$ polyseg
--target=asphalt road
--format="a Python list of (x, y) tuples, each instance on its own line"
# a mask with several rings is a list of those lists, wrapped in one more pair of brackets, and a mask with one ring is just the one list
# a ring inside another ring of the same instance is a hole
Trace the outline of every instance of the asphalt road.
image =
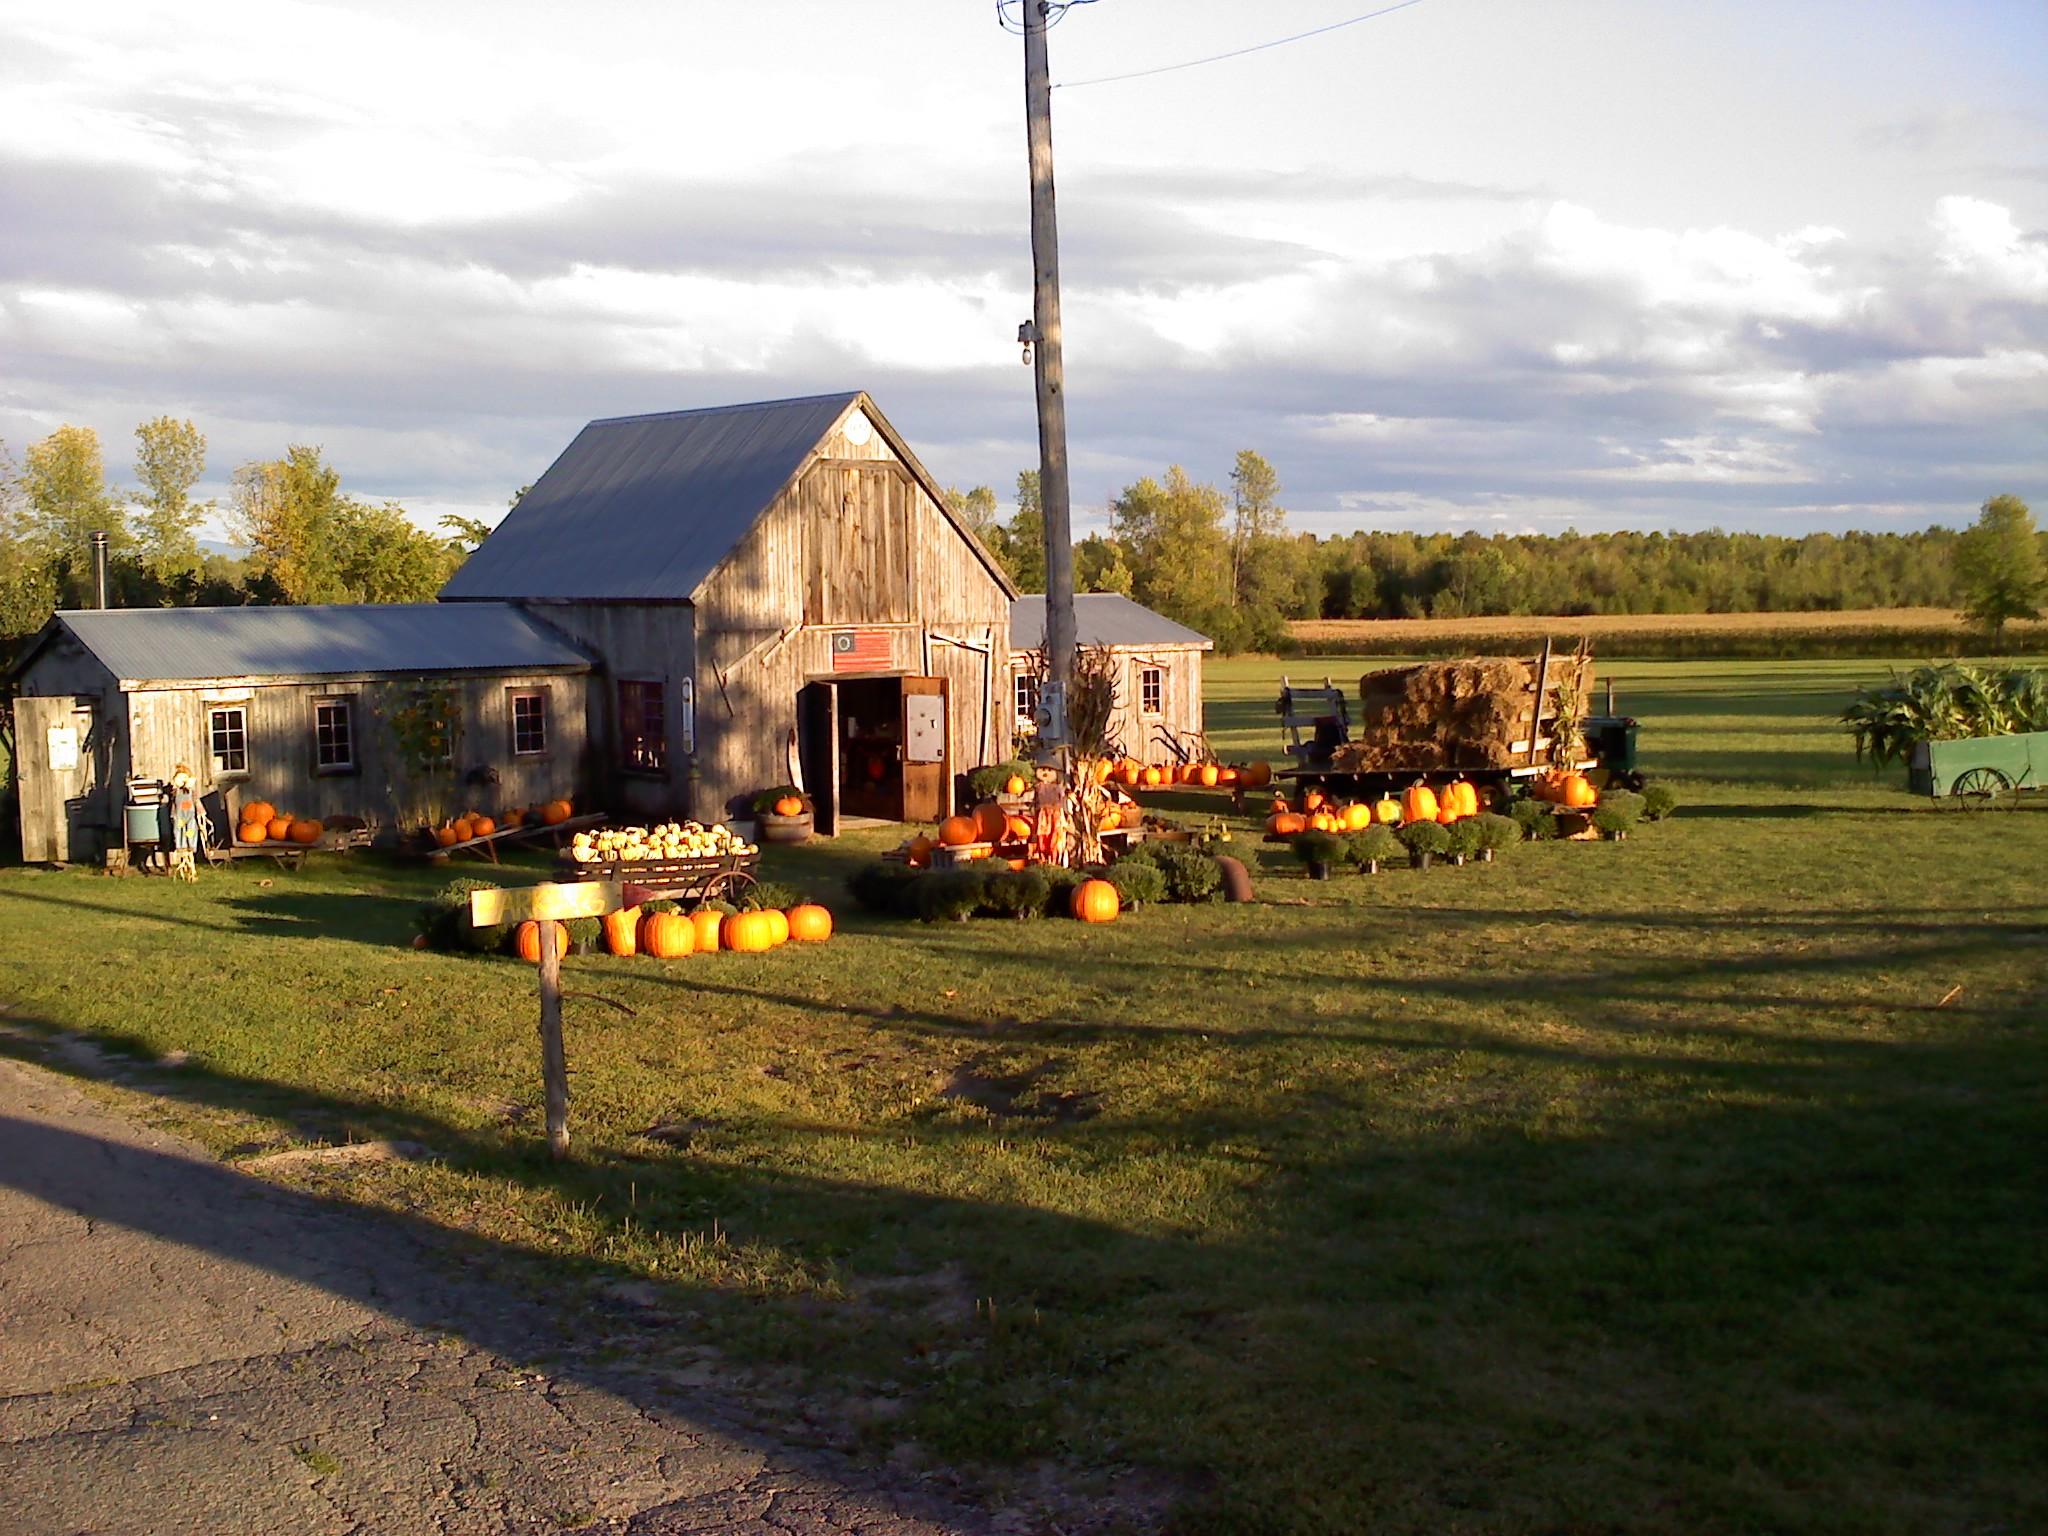
[(0, 1058), (0, 1527), (15, 1536), (186, 1536), (336, 1536), (583, 1531), (650, 1536), (709, 1531), (764, 1536), (967, 1536), (996, 1528), (836, 1461), (767, 1444), (723, 1411), (715, 1359), (669, 1375), (611, 1375), (595, 1360), (633, 1357), (632, 1330), (658, 1321), (558, 1313), (513, 1296), (403, 1224), (289, 1191), (229, 1169), (192, 1145), (126, 1120), (44, 1069)]

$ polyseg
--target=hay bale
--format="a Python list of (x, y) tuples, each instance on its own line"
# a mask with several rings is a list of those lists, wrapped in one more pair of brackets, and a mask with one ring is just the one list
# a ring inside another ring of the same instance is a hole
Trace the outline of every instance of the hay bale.
[[(1352, 741), (1339, 748), (1333, 762), (1338, 770), (1359, 772), (1508, 767), (1520, 759), (1511, 744), (1526, 739), (1538, 663), (1502, 658), (1474, 658), (1377, 670), (1360, 678), (1361, 713)], [(1544, 711), (1546, 719), (1557, 711), (1559, 687), (1574, 683), (1581, 700), (1591, 694), (1591, 668), (1572, 657), (1552, 657)]]

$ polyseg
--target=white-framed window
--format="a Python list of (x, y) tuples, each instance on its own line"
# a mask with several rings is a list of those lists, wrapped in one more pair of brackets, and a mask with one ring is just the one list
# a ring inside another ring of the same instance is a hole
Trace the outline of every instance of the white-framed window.
[(513, 755), (518, 756), (542, 756), (548, 751), (547, 694), (545, 689), (512, 691), (509, 696), (509, 712)]
[(322, 773), (351, 773), (356, 767), (353, 737), (351, 700), (344, 698), (316, 699), (314, 708), (315, 769)]
[(246, 708), (241, 705), (208, 707), (209, 749), (214, 777), (242, 774), (248, 772)]
[(1016, 726), (1020, 729), (1036, 729), (1039, 698), (1039, 679), (1034, 673), (1021, 672), (1014, 678), (1014, 709)]
[(1148, 715), (1158, 715), (1163, 713), (1163, 668), (1156, 666), (1145, 666), (1140, 668), (1139, 687), (1141, 713)]

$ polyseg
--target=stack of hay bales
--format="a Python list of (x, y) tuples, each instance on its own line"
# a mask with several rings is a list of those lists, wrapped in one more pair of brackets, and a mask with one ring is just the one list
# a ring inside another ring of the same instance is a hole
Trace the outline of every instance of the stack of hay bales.
[[(1332, 767), (1347, 772), (1413, 771), (1500, 768), (1528, 763), (1527, 749), (1514, 751), (1514, 743), (1529, 741), (1530, 715), (1539, 663), (1502, 658), (1476, 658), (1385, 669), (1367, 674), (1360, 679), (1361, 712), (1351, 741), (1337, 747)], [(1582, 714), (1593, 687), (1591, 658), (1551, 656), (1538, 735), (1549, 737), (1560, 712)]]

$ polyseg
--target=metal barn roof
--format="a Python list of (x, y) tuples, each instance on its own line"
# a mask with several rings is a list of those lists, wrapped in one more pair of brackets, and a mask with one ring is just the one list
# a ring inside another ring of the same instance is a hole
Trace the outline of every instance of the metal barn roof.
[(863, 394), (850, 392), (780, 401), (593, 421), (589, 423), (442, 590), (443, 599), (688, 600), (713, 568), (738, 544), (828, 431)]
[(54, 618), (119, 679), (173, 681), (215, 678), (591, 668), (591, 659), (565, 639), (510, 604), (480, 603), (449, 606), (435, 604), (136, 609), (65, 611)]
[[(1076, 594), (1075, 600), (1077, 644), (1103, 646), (1213, 646), (1211, 639), (1154, 611), (1119, 593)], [(1010, 643), (1012, 651), (1027, 651), (1043, 647), (1045, 627), (1045, 596), (1028, 595), (1015, 598), (1011, 608)]]

